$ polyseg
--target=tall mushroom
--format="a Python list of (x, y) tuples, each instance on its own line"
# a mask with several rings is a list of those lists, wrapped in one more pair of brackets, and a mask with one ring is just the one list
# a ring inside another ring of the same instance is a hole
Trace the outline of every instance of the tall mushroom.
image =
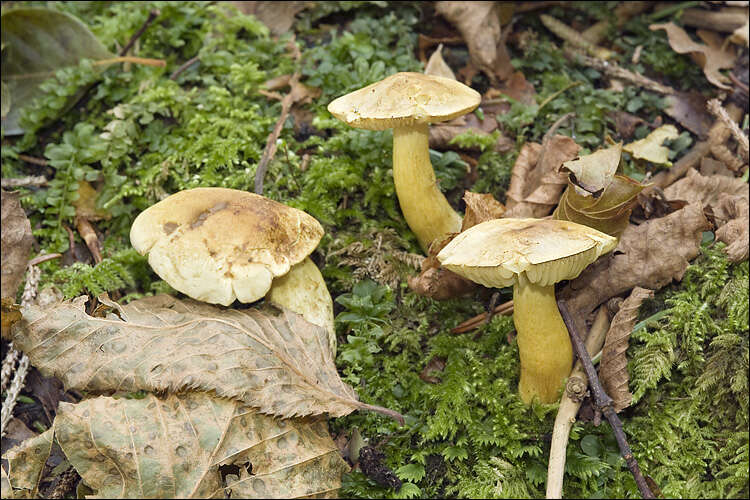
[(304, 212), (258, 195), (238, 190), (212, 187), (191, 189), (178, 192), (148, 208), (136, 217), (130, 232), (131, 245), (142, 255), (148, 253), (149, 264), (159, 276), (177, 290), (197, 300), (228, 306), (236, 299), (247, 304), (265, 297), (271, 302), (300, 314), (307, 320), (328, 330), (331, 350), (334, 355), (336, 350), (332, 300), (320, 271), (308, 256), (317, 246), (323, 234), (323, 228), (316, 219)]
[(411, 72), (401, 72), (334, 100), (328, 106), (329, 113), (353, 127), (374, 130), (393, 128), (393, 177), (400, 206), (407, 223), (416, 236), (425, 253), (432, 241), (460, 231), (462, 217), (455, 212), (439, 189), (429, 156), (428, 131), (429, 124), (449, 120), (472, 111), (480, 104), (481, 95), (469, 87), (451, 79)]
[(442, 265), (452, 271), (487, 287), (513, 286), (514, 316), (520, 360), (519, 394), (524, 402), (529, 403), (536, 397), (542, 403), (551, 403), (557, 400), (559, 390), (572, 367), (572, 347), (567, 329), (560, 315), (555, 298), (555, 283), (577, 277), (586, 267), (600, 256), (614, 249), (618, 239), (594, 229), (573, 222), (548, 219), (518, 219), (509, 218), (490, 220), (472, 227), (456, 236), (437, 256)]

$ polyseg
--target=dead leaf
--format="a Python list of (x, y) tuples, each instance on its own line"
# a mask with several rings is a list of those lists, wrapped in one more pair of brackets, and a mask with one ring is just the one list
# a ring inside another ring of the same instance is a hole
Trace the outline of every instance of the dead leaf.
[(629, 375), (627, 369), (627, 358), (626, 354), (629, 338), (638, 316), (638, 310), (643, 301), (654, 296), (654, 291), (638, 287), (635, 287), (628, 298), (622, 302), (618, 311), (613, 318), (606, 336), (599, 368), (599, 377), (606, 392), (613, 400), (614, 408), (617, 413), (629, 406), (633, 399), (628, 387)]
[(734, 43), (740, 45), (744, 45), (746, 48), (750, 43), (749, 35), (750, 29), (750, 21), (746, 20), (744, 25), (737, 28), (729, 38), (730, 41)]
[(699, 255), (703, 231), (709, 230), (711, 225), (704, 215), (702, 204), (694, 203), (661, 218), (649, 220), (638, 226), (630, 224), (622, 234), (618, 246), (613, 253), (600, 259), (583, 271), (579, 277), (573, 280), (561, 290), (558, 296), (566, 301), (580, 331), (584, 331), (585, 320), (598, 305), (637, 286), (657, 290), (675, 280), (680, 281), (691, 260)]
[(461, 228), (462, 232), (471, 227), (485, 221), (502, 217), (506, 210), (504, 205), (495, 199), (493, 195), (489, 193), (474, 193), (469, 191), (465, 191), (463, 199), (466, 204), (466, 209)]
[(732, 195), (743, 195), (748, 196), (748, 183), (738, 178), (721, 175), (704, 176), (699, 173), (693, 168), (690, 168), (685, 177), (675, 182), (664, 189), (665, 197), (670, 200), (682, 200), (692, 203), (701, 203), (704, 207), (716, 205), (722, 193)]
[(743, 195), (731, 195), (727, 193), (721, 193), (718, 200), (717, 209), (728, 221), (716, 230), (715, 234), (717, 239), (727, 244), (724, 250), (731, 262), (740, 262), (748, 259), (750, 234), (748, 230), (750, 223), (748, 214), (749, 210), (748, 192)]
[(675, 91), (673, 94), (665, 96), (666, 104), (665, 113), (686, 128), (701, 138), (706, 138), (713, 123), (713, 119), (706, 109), (707, 100), (705, 96), (696, 91), (684, 92)]
[(269, 28), (272, 35), (277, 36), (289, 31), (294, 23), (296, 14), (310, 6), (314, 2), (298, 1), (234, 1), (233, 3), (242, 13), (254, 16)]
[(582, 196), (588, 196), (592, 194), (597, 198), (604, 190), (611, 183), (620, 161), (622, 150), (622, 143), (618, 143), (608, 148), (600, 149), (590, 154), (567, 161), (562, 164), (561, 170), (566, 170), (570, 172), (570, 181), (574, 185), (576, 193)]
[(724, 84), (729, 80), (718, 71), (724, 68), (731, 68), (734, 64), (735, 56), (730, 51), (722, 50), (714, 46), (701, 44), (693, 41), (687, 33), (680, 27), (670, 22), (671, 23), (653, 24), (648, 27), (652, 31), (663, 29), (666, 31), (669, 43), (674, 51), (681, 54), (690, 53), (703, 70), (706, 77), (713, 85), (726, 90), (730, 90), (731, 86)]
[(538, 161), (543, 149), (541, 144), (528, 142), (523, 146), (514, 165), (507, 194), (505, 217), (511, 217), (516, 218), (529, 217), (539, 218), (548, 215), (558, 203), (560, 196), (567, 183), (567, 175), (558, 171), (560, 166), (566, 161), (571, 160), (577, 156), (579, 147), (572, 138), (562, 135), (555, 135), (550, 140), (540, 165)]
[(636, 159), (642, 159), (655, 164), (671, 166), (672, 165), (668, 158), (669, 148), (662, 145), (665, 140), (670, 139), (675, 139), (680, 136), (677, 128), (670, 124), (666, 124), (654, 130), (644, 138), (628, 144), (623, 147), (623, 151), (630, 153)]
[(501, 14), (499, 2), (462, 1), (438, 1), (435, 10), (457, 28), (468, 46), (471, 59), (474, 65), (486, 74), (493, 84), (506, 79), (514, 71), (501, 34), (500, 16)]
[(78, 198), (72, 203), (76, 211), (76, 216), (85, 218), (91, 221), (104, 220), (111, 218), (111, 214), (105, 210), (96, 207), (96, 201), (99, 194), (86, 180), (78, 181), (78, 191), (77, 189)]
[(615, 110), (608, 113), (608, 117), (614, 121), (616, 132), (622, 137), (626, 139), (632, 137), (635, 132), (636, 127), (643, 124), (648, 124), (645, 120), (633, 114), (620, 110)]
[[(202, 392), (190, 392), (159, 398), (150, 394), (141, 399), (102, 397), (85, 400), (77, 404), (62, 404), (55, 424), (56, 438), (68, 458), (83, 480), (101, 498), (217, 498), (228, 494), (230, 498), (295, 498), (313, 495), (334, 496), (341, 485), (341, 475), (349, 470), (329, 435), (325, 420), (297, 419), (284, 420), (263, 415), (236, 401), (219, 398)], [(221, 464), (239, 466), (239, 475), (223, 484), (218, 468)]]
[(510, 77), (497, 89), (500, 93), (505, 95), (528, 106), (537, 105), (535, 97), (536, 93), (535, 89), (531, 83), (526, 80), (524, 75), (521, 71), (516, 71), (510, 75)]
[[(330, 352), (326, 329), (307, 322), (300, 316), (289, 311), (274, 314), (270, 309), (227, 309), (191, 300), (181, 301), (165, 294), (133, 301), (122, 307), (128, 320), (124, 321), (111, 312), (106, 319), (90, 317), (84, 310), (85, 297), (42, 308), (31, 306), (23, 310), (24, 318), (12, 328), (11, 334), (19, 349), (30, 354), (31, 363), (45, 375), (56, 375), (69, 388), (90, 391), (167, 391), (196, 390), (213, 391), (220, 396), (236, 398), (268, 414), (289, 417), (328, 413), (332, 416), (343, 416), (357, 409), (377, 409), (358, 401), (355, 392), (340, 379)], [(401, 415), (379, 408), (398, 419)]]
[(19, 305), (15, 303), (15, 299), (10, 297), (4, 297), (1, 299), (2, 303), (2, 307), (1, 312), (2, 338), (8, 338), (9, 336), (11, 327), (22, 318)]
[[(44, 466), (50, 454), (53, 442), (54, 426), (45, 432), (25, 441), (18, 446), (11, 449), (2, 457), (8, 460), (8, 479), (12, 488), (23, 490), (23, 494), (30, 495), (26, 498), (37, 498), (37, 493)], [(17, 492), (13, 491), (14, 495), (18, 499)], [(5, 497), (5, 490), (2, 495)]]
[(17, 192), (9, 192), (2, 189), (1, 198), (1, 213), (0, 218), (2, 226), (1, 239), (1, 259), (2, 265), (1, 294), (2, 298), (9, 297), (14, 299), (25, 273), (33, 241), (30, 224), (22, 207), (19, 200), (20, 196)]
[(721, 176), (734, 177), (734, 173), (722, 162), (709, 157), (704, 157), (701, 159), (699, 173), (704, 176), (721, 175)]
[(425, 67), (424, 74), (442, 77), (456, 80), (455, 74), (444, 60), (442, 56), (442, 52), (443, 44), (441, 43), (431, 56)]
[(428, 383), (435, 384), (439, 384), (441, 381), (441, 379), (433, 374), (438, 373), (443, 371), (446, 365), (446, 361), (445, 358), (435, 356), (428, 362), (424, 368), (420, 373), (419, 378), (424, 381)]

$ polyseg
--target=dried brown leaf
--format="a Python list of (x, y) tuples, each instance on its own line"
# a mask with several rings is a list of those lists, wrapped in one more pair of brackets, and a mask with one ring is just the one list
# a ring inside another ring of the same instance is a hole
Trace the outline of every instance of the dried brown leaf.
[(111, 218), (111, 214), (105, 210), (96, 207), (96, 200), (99, 194), (89, 183), (85, 181), (79, 181), (77, 190), (78, 198), (72, 203), (75, 208), (76, 216), (84, 218), (93, 221)]
[(558, 203), (561, 194), (567, 183), (567, 175), (558, 171), (560, 166), (566, 161), (571, 160), (577, 156), (579, 147), (572, 138), (561, 135), (555, 135), (550, 140), (546, 148), (541, 165), (538, 161), (543, 149), (542, 145), (529, 142), (524, 144), (514, 165), (507, 196), (505, 217), (512, 217), (516, 218), (529, 217), (539, 218), (548, 215)]
[[(45, 432), (25, 441), (7, 452), (3, 458), (8, 460), (8, 479), (12, 488), (22, 490), (21, 495), (28, 495), (28, 498), (36, 498), (43, 470), (52, 448), (54, 432), (54, 425)], [(5, 490), (2, 497), (6, 497)]]
[(271, 34), (276, 35), (280, 35), (290, 30), (295, 20), (296, 14), (308, 7), (313, 2), (299, 1), (234, 1), (233, 3), (243, 14), (249, 14), (254, 16), (270, 29)]
[(442, 56), (442, 52), (443, 44), (441, 43), (431, 56), (425, 67), (424, 74), (442, 77), (457, 80), (452, 70), (444, 60)]
[(474, 65), (486, 74), (493, 83), (504, 80), (514, 71), (502, 37), (500, 20), (501, 6), (496, 2), (466, 1), (438, 1), (436, 5), (436, 11), (458, 29), (468, 46), (471, 59)]
[(686, 92), (677, 92), (664, 97), (668, 106), (665, 109), (665, 113), (677, 121), (684, 127), (700, 137), (705, 138), (713, 123), (713, 119), (706, 109), (707, 100), (705, 96), (696, 91)]
[(638, 316), (638, 309), (645, 299), (653, 297), (654, 292), (645, 288), (635, 287), (628, 298), (622, 302), (618, 311), (613, 318), (606, 336), (599, 368), (599, 376), (606, 393), (613, 399), (615, 412), (619, 412), (630, 405), (633, 395), (629, 392), (628, 385), (629, 377), (627, 369), (627, 358), (626, 354), (629, 338)]
[(58, 376), (68, 388), (90, 391), (166, 391), (171, 393), (186, 390), (213, 391), (220, 396), (235, 398), (268, 414), (289, 417), (328, 413), (332, 416), (343, 416), (357, 409), (377, 409), (358, 401), (353, 390), (340, 379), (330, 352), (326, 329), (308, 323), (300, 316), (289, 311), (274, 314), (270, 309), (227, 309), (191, 300), (180, 301), (166, 294), (134, 301), (122, 307), (122, 317), (112, 314), (105, 318), (95, 318), (86, 314), (84, 308), (85, 297), (42, 308), (31, 306), (23, 311), (25, 317), (13, 327), (11, 334), (18, 347), (28, 354), (32, 364), (44, 374)]
[[(729, 80), (719, 72), (720, 69), (733, 67), (735, 56), (729, 51), (720, 49), (714, 44), (705, 45), (693, 41), (687, 33), (680, 27), (670, 22), (671, 23), (653, 24), (648, 27), (653, 31), (663, 29), (666, 31), (669, 43), (674, 51), (680, 53), (690, 53), (703, 70), (706, 77), (714, 86), (728, 90), (732, 87), (724, 83)], [(704, 42), (707, 35), (704, 34)]]
[(1, 288), (1, 297), (15, 298), (26, 269), (33, 241), (30, 224), (22, 207), (19, 200), (20, 195), (16, 192), (1, 191), (1, 208), (0, 221), (2, 228), (0, 241), (1, 247), (1, 266), (2, 271)]
[(749, 204), (747, 192), (743, 195), (730, 195), (726, 193), (720, 194), (714, 213), (719, 212), (727, 222), (717, 229), (715, 233), (717, 240), (724, 242), (728, 245), (724, 250), (731, 262), (739, 262), (748, 259), (749, 249), (749, 230), (750, 222), (748, 214), (749, 210)]
[[(341, 475), (349, 470), (331, 439), (324, 420), (273, 418), (262, 414), (236, 401), (223, 399), (201, 392), (190, 392), (159, 398), (150, 394), (143, 399), (119, 399), (100, 397), (62, 406), (56, 420), (56, 437), (67, 457), (86, 483), (102, 498), (220, 498), (228, 494), (230, 498), (298, 498), (313, 495), (334, 496), (341, 485)], [(241, 475), (227, 478), (227, 485), (221, 483), (219, 465), (237, 465)]]
[(506, 210), (504, 205), (495, 199), (493, 195), (489, 193), (474, 193), (469, 191), (465, 191), (463, 199), (466, 204), (466, 209), (461, 228), (462, 232), (471, 227), (485, 221), (502, 217)]
[(711, 225), (704, 215), (701, 203), (690, 204), (662, 218), (651, 219), (638, 226), (630, 224), (622, 234), (618, 246), (612, 254), (600, 259), (583, 271), (579, 277), (572, 281), (560, 291), (559, 297), (566, 301), (580, 331), (584, 331), (585, 320), (598, 305), (637, 286), (657, 290), (675, 280), (680, 281), (691, 260), (699, 255), (703, 231), (709, 230)]
[(566, 170), (570, 172), (570, 179), (578, 194), (585, 196), (592, 194), (598, 196), (611, 183), (620, 161), (622, 150), (622, 143), (618, 143), (608, 148), (600, 149), (592, 153), (563, 163), (561, 170)]
[(441, 379), (434, 375), (441, 373), (444, 369), (446, 365), (446, 359), (441, 357), (435, 356), (428, 362), (420, 373), (419, 378), (428, 383), (437, 384), (441, 382)]
[(724, 193), (732, 195), (743, 195), (747, 196), (748, 190), (748, 183), (738, 178), (719, 175), (703, 176), (694, 169), (692, 167), (687, 173), (685, 177), (675, 182), (664, 189), (664, 193), (667, 199), (672, 200), (682, 200), (692, 203), (700, 203), (704, 206), (711, 206), (717, 203), (721, 194)]

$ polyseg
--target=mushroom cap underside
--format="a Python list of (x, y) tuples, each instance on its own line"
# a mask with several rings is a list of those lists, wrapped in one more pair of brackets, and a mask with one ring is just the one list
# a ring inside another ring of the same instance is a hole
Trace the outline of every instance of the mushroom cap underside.
[(568, 221), (549, 219), (515, 218), (502, 218), (487, 221), (472, 227), (456, 236), (436, 257), (444, 267), (471, 280), (488, 287), (499, 287), (512, 286), (517, 282), (519, 275), (524, 274), (528, 281), (543, 286), (548, 286), (560, 281), (577, 277), (583, 270), (600, 256), (613, 250), (619, 242), (616, 238), (586, 226)]
[(156, 273), (174, 288), (198, 300), (228, 305), (236, 298), (242, 302), (252, 302), (261, 298), (268, 292), (273, 278), (286, 274), (291, 266), (301, 261), (315, 249), (323, 234), (323, 228), (316, 219), (304, 212), (253, 193), (223, 188), (195, 188), (176, 193), (150, 207), (138, 215), (131, 228), (131, 244), (141, 254), (149, 253), (149, 263)]
[(328, 106), (329, 113), (353, 127), (374, 130), (382, 130), (396, 127), (438, 122), (450, 120), (474, 110), (481, 102), (481, 94), (469, 87), (453, 79), (412, 72), (399, 72), (382, 80), (333, 100)]

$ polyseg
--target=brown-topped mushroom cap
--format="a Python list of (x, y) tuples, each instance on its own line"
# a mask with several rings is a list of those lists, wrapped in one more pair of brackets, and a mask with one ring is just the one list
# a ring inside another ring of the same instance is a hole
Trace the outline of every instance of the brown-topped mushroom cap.
[(446, 121), (470, 112), (478, 106), (481, 100), (480, 94), (462, 83), (447, 78), (411, 72), (399, 72), (382, 80), (338, 98), (331, 102), (328, 107), (329, 112), (352, 127), (374, 130), (380, 130), (422, 123), (432, 123)]
[(273, 278), (287, 273), (292, 265), (300, 262), (316, 248), (323, 234), (323, 228), (316, 219), (302, 211), (252, 193), (227, 188), (196, 188), (176, 193), (150, 207), (138, 215), (132, 226), (130, 236), (133, 247), (141, 254), (149, 253), (149, 263), (156, 273), (176, 289), (198, 300), (228, 305), (236, 298), (242, 302), (252, 302), (261, 298), (268, 292)]

